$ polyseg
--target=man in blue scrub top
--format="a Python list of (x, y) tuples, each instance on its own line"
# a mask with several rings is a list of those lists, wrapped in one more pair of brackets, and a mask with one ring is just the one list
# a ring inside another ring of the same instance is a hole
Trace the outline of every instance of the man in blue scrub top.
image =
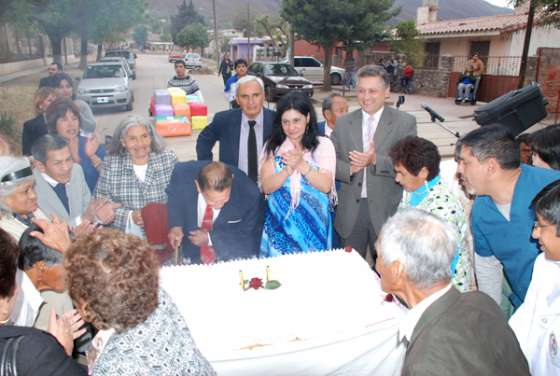
[[(472, 208), (471, 227), (477, 259), (475, 263), (475, 271), (479, 280), (479, 288), (495, 299), (500, 296), (501, 286), (501, 277), (483, 287), (485, 265), (488, 272), (489, 260), (496, 258), (502, 265), (507, 279), (512, 289), (510, 301), (516, 309), (523, 301), (531, 279), (534, 261), (539, 252), (538, 244), (531, 236), (535, 215), (531, 207), (532, 200), (540, 190), (551, 182), (560, 179), (560, 172), (553, 170), (532, 167), (524, 164), (520, 164), (519, 146), (505, 126), (496, 124), (479, 128), (470, 132), (461, 138), (457, 146), (458, 158), (458, 173), (462, 175), (462, 180), (469, 193), (477, 195)], [(493, 275), (501, 275), (499, 268)]]

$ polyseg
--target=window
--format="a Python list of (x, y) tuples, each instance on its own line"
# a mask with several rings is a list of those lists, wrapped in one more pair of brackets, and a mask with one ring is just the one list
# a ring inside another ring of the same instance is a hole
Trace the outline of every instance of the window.
[(428, 68), (437, 69), (439, 65), (440, 42), (430, 42), (425, 44), (425, 49), (424, 68)]

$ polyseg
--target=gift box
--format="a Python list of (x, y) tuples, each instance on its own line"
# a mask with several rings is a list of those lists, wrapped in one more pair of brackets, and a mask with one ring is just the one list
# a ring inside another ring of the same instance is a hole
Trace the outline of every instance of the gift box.
[(203, 101), (203, 100), (200, 95), (196, 94), (190, 94), (192, 95), (187, 95), (187, 102), (189, 103), (193, 102), (198, 103), (202, 103)]
[(203, 103), (189, 103), (190, 109), (190, 113), (191, 117), (194, 116), (207, 116), (208, 112), (207, 105)]
[(164, 90), (159, 89), (161, 90), (155, 90), (154, 94), (155, 104), (165, 104), (170, 105), (171, 103), (171, 96), (168, 90), (162, 89)]
[(173, 107), (174, 115), (177, 116), (184, 116), (190, 118), (191, 114), (190, 113), (190, 108), (189, 104), (174, 104)]
[(172, 105), (181, 104), (186, 104), (187, 100), (185, 91), (179, 88), (168, 88), (168, 91), (171, 97), (171, 103)]
[(206, 116), (192, 116), (191, 119), (192, 129), (196, 130), (200, 130), (204, 128), (208, 125), (208, 117)]
[(186, 117), (170, 117), (165, 119), (159, 120), (156, 117), (156, 132), (163, 137), (191, 136), (192, 132), (192, 128)]
[(155, 115), (158, 116), (173, 116), (173, 108), (171, 105), (161, 104), (156, 104), (155, 107)]

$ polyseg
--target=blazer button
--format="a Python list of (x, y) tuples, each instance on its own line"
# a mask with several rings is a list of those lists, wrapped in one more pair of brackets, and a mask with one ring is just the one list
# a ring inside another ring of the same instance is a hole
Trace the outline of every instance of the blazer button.
[(362, 182), (359, 182), (358, 185), (360, 188), (362, 186)]

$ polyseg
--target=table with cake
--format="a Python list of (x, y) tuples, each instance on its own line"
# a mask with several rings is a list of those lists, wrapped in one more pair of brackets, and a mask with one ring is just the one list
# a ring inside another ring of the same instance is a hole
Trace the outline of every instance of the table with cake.
[(263, 259), (239, 260), (208, 265), (169, 266), (161, 270), (161, 286), (171, 295), (185, 319), (199, 348), (220, 375), (399, 375), (405, 348), (398, 343), (398, 325), (406, 310), (396, 301), (391, 299), (382, 291), (379, 278), (357, 252), (340, 250), (304, 253)]

